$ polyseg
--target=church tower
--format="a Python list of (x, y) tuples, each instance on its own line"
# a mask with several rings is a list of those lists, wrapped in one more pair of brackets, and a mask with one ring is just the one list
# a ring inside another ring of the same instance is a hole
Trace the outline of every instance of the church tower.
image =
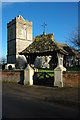
[(7, 63), (10, 64), (16, 64), (16, 67), (24, 67), (26, 62), (27, 62), (25, 57), (22, 55), (23, 56), (19, 55), (19, 52), (23, 51), (25, 48), (29, 46), (30, 43), (31, 45), (32, 41), (32, 22), (27, 21), (29, 20), (24, 20), (24, 19), (20, 14), (17, 18), (16, 16), (15, 19), (14, 19), (8, 23), (7, 24)]

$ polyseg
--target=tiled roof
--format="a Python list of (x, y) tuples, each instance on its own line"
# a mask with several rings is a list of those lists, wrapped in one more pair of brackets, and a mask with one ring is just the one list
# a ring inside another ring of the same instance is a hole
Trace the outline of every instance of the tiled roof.
[(72, 49), (73, 53), (75, 54), (78, 59), (80, 59), (80, 52), (78, 50)]
[(54, 37), (54, 35), (52, 34), (46, 34), (48, 35), (44, 35), (36, 36), (35, 40), (32, 42), (34, 43), (32, 43), (24, 50), (19, 54), (24, 54), (28, 53), (26, 54), (31, 53), (40, 53), (52, 51), (57, 51), (61, 50), (63, 53), (67, 53), (64, 49), (60, 48), (59, 47), (56, 43)]
[(42, 53), (40, 54), (45, 53), (49, 52), (49, 53), (58, 51), (59, 52), (60, 52), (69, 56), (76, 56), (76, 58), (80, 59), (80, 52), (74, 49), (73, 49), (66, 44), (65, 44), (58, 42), (55, 41), (54, 36), (53, 34), (48, 34), (46, 35), (42, 34), (44, 35), (36, 36), (36, 38), (34, 38), (33, 42), (25, 49), (19, 54), (24, 54), (22, 55), (27, 54)]
[(61, 44), (63, 43), (56, 42), (59, 48), (61, 48), (68, 52), (68, 55), (71, 56), (75, 56), (80, 59), (80, 52), (77, 50), (73, 49), (66, 44)]
[(58, 47), (63, 49), (68, 52), (69, 57), (70, 55), (74, 56), (75, 55), (71, 48), (66, 44), (64, 44), (57, 42)]

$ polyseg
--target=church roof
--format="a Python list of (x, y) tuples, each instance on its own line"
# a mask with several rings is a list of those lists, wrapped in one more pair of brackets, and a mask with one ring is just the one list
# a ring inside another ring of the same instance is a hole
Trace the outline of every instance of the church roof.
[(80, 59), (80, 52), (78, 50), (72, 49), (72, 50), (76, 56), (76, 58)]
[(63, 49), (68, 52), (69, 57), (70, 55), (74, 56), (75, 55), (71, 48), (66, 44), (61, 43), (57, 42), (58, 47)]
[(59, 47), (55, 41), (54, 36), (53, 34), (48, 34), (46, 35), (42, 34), (44, 35), (36, 36), (36, 37), (33, 42), (34, 43), (32, 43), (24, 50), (19, 54), (28, 54), (32, 53), (30, 54), (34, 53), (38, 53), (51, 52), (52, 50), (52, 52), (57, 51), (58, 51), (64, 54), (68, 54), (67, 53), (62, 47)]
[(68, 56), (75, 56), (80, 59), (80, 52), (77, 50), (70, 47), (66, 44), (61, 43), (57, 42), (58, 47), (63, 49), (68, 52)]

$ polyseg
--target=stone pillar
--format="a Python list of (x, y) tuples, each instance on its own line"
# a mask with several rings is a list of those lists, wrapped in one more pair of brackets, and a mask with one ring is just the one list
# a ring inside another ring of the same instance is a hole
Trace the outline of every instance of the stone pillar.
[(66, 71), (66, 69), (67, 68), (63, 67), (63, 55), (59, 53), (57, 53), (58, 61), (58, 65), (54, 70), (54, 86), (63, 87), (63, 71)]
[(36, 68), (33, 69), (35, 70), (33, 71), (38, 72), (38, 69)]
[(29, 85), (33, 85), (33, 81), (34, 69), (31, 68), (29, 64), (28, 64), (24, 71), (24, 85), (27, 85), (25, 84)]

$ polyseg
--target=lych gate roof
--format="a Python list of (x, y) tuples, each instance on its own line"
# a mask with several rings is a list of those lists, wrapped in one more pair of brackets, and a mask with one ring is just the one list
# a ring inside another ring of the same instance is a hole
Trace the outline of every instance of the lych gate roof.
[(46, 35), (42, 34), (44, 35), (36, 36), (36, 37), (32, 44), (31, 44), (24, 50), (19, 54), (24, 54), (37, 53), (49, 52), (53, 51), (51, 52), (58, 51), (64, 53), (62, 54), (67, 54), (67, 52), (61, 47), (59, 47), (55, 41), (54, 36), (53, 34), (48, 34)]

